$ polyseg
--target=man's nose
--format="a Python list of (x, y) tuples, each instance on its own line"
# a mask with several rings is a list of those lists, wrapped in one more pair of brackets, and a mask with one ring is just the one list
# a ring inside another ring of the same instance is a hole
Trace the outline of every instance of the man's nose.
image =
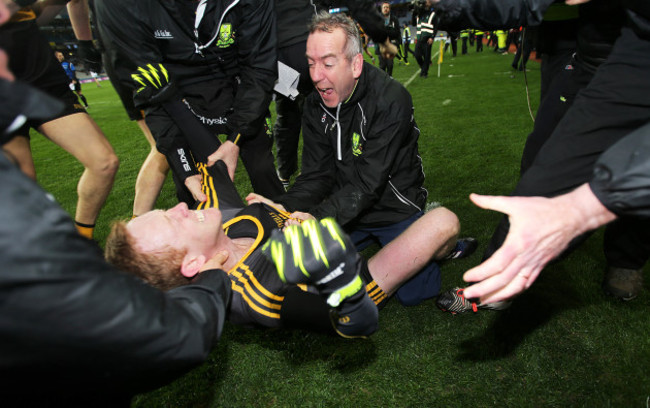
[(186, 216), (189, 212), (189, 210), (187, 204), (183, 202), (181, 202), (172, 208), (170, 211), (174, 213), (182, 216)]
[(315, 84), (322, 80), (323, 78), (322, 72), (323, 72), (322, 68), (319, 68), (321, 67), (315, 65), (311, 68), (310, 72), (310, 76), (311, 78), (313, 83)]

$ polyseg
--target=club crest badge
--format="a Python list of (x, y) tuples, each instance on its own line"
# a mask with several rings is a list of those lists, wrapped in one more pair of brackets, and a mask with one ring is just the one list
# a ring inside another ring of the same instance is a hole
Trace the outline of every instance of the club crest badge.
[(220, 48), (226, 48), (230, 46), (234, 43), (235, 34), (232, 30), (232, 25), (229, 23), (225, 23), (221, 25), (218, 40), (216, 46)]
[(362, 153), (362, 146), (360, 142), (361, 137), (358, 133), (354, 132), (352, 136), (352, 151), (353, 155), (359, 157)]

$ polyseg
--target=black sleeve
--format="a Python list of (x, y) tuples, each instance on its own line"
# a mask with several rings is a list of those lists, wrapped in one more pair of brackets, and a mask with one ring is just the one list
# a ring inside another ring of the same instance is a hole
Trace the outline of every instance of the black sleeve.
[(257, 0), (244, 3), (243, 18), (238, 36), (238, 62), (240, 70), (240, 81), (233, 105), (233, 113), (229, 120), (229, 126), (235, 131), (228, 136), (229, 140), (234, 141), (237, 135), (241, 133), (241, 143), (245, 142), (248, 138), (256, 136), (263, 125), (271, 99), (274, 83), (277, 77), (277, 47), (275, 17), (272, 0)]
[(650, 3), (646, 0), (623, 0), (622, 3), (625, 7), (630, 27), (633, 29), (638, 36), (646, 40), (650, 40)]
[(491, 30), (512, 28), (522, 26), (535, 26), (541, 23), (545, 11), (554, 0), (442, 0), (435, 5), (438, 29), (456, 31), (468, 28), (474, 28)]
[(44, 383), (31, 383), (30, 387), (39, 389), (43, 386), (70, 390), (69, 384), (74, 383), (80, 390), (100, 383), (118, 389), (141, 391), (154, 386), (160, 386), (205, 360), (221, 334), (230, 296), (230, 280), (223, 271), (206, 271), (192, 284), (165, 293), (151, 287), (132, 276), (121, 273), (106, 263), (96, 245), (78, 234), (67, 214), (0, 154), (0, 256), (3, 264), (0, 276), (0, 349), (8, 351), (0, 363), (1, 376), (20, 383), (20, 372), (36, 379), (41, 374)]
[(594, 176), (590, 184), (591, 189), (600, 201), (611, 211), (618, 215), (623, 215), (643, 217), (650, 217), (650, 122), (630, 134), (615, 144), (602, 154), (594, 168)]
[(308, 99), (304, 105), (302, 127), (303, 147), (301, 173), (288, 192), (279, 197), (274, 197), (273, 201), (283, 204), (288, 211), (309, 211), (324, 200), (333, 189), (336, 172), (334, 152), (325, 137), (321, 135), (318, 124), (309, 118), (320, 118), (319, 114), (314, 110)]

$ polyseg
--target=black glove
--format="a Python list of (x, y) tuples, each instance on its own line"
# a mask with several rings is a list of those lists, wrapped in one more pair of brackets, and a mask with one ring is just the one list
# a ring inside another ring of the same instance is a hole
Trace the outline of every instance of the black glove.
[(304, 222), (299, 226), (293, 225), (285, 229), (284, 234), (278, 230), (273, 231), (272, 236), (262, 248), (262, 252), (275, 264), (279, 277), (283, 282), (296, 284), (305, 283), (316, 286), (321, 296), (325, 297), (330, 307), (338, 307), (344, 300), (352, 297), (361, 291), (365, 292), (359, 273), (361, 262), (360, 258), (349, 238), (340, 228), (333, 219), (329, 218), (320, 221), (310, 220)]
[(135, 83), (137, 88), (135, 92), (134, 100), (135, 106), (139, 108), (148, 105), (156, 105), (171, 99), (173, 97), (178, 95), (178, 91), (175, 85), (171, 80), (168, 72), (162, 64), (148, 64), (145, 66), (138, 67), (137, 71), (131, 75)]
[(93, 41), (87, 40), (79, 40), (78, 43), (78, 55), (80, 60), (87, 69), (91, 71), (99, 73), (102, 67), (102, 59), (100, 51), (95, 47)]

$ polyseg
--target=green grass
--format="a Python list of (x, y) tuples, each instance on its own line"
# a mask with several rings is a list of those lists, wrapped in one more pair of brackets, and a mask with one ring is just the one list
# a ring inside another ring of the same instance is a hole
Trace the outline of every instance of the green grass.
[[(302, 331), (241, 329), (228, 324), (221, 340), (207, 362), (168, 386), (136, 398), (133, 407), (198, 407), (229, 406), (282, 407), (289, 406), (506, 407), (647, 407), (650, 390), (650, 293), (628, 303), (613, 301), (600, 294), (600, 280), (605, 261), (602, 252), (602, 234), (596, 233), (586, 244), (560, 264), (547, 268), (531, 289), (517, 299), (508, 311), (452, 316), (439, 312), (432, 301), (406, 309), (393, 300), (380, 314), (380, 330), (366, 341), (351, 341)], [(461, 273), (475, 265), (500, 215), (475, 208), (466, 197), (472, 192), (507, 195), (516, 182), (523, 143), (533, 125), (527, 107), (523, 73), (510, 73), (511, 56), (500, 56), (487, 49), (481, 54), (473, 53), (453, 59), (446, 53), (440, 79), (434, 64), (427, 79), (416, 77), (408, 84), (416, 109), (415, 116), (421, 130), (420, 151), (424, 161), (431, 201), (439, 201), (459, 215), (465, 235), (476, 236), (482, 244), (473, 257), (443, 265), (443, 288), (462, 284)], [(91, 83), (83, 87), (91, 106), (90, 113), (108, 136), (122, 162), (114, 187), (99, 220), (96, 237), (103, 243), (110, 219), (130, 217), (135, 177), (149, 147), (135, 124), (129, 122), (108, 82), (97, 88)], [(82, 167), (39, 135), (33, 141), (40, 183), (53, 194), (66, 210), (73, 213), (76, 199), (75, 186)], [(539, 100), (539, 64), (530, 62), (528, 79), (534, 113)], [(414, 60), (410, 66), (395, 65), (394, 78), (406, 84), (418, 71)], [(168, 180), (157, 206), (166, 208), (176, 204), (173, 187)], [(250, 191), (243, 172), (237, 174), (241, 192)]]

